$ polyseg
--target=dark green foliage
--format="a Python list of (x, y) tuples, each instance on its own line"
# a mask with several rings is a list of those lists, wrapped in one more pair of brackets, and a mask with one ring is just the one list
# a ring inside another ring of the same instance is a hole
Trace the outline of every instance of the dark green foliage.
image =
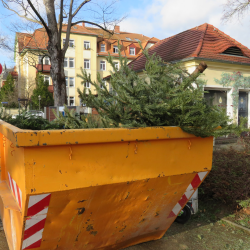
[(222, 201), (227, 204), (236, 206), (239, 201), (246, 200), (250, 199), (250, 137), (244, 137), (245, 147), (245, 151), (237, 151), (232, 148), (228, 150), (218, 150), (214, 151), (213, 156), (213, 167), (211, 171), (208, 176), (200, 186), (200, 190), (203, 190), (200, 198), (205, 199), (209, 197)]
[(65, 104), (64, 110), (65, 114), (65, 116), (63, 116), (60, 112), (58, 117), (54, 111), (54, 113), (57, 119), (55, 121), (56, 124), (59, 124), (57, 125), (66, 129), (71, 129), (90, 128), (99, 128), (103, 127), (103, 125), (99, 115), (92, 115), (90, 114), (86, 116), (81, 116), (80, 118), (78, 114), (77, 116), (74, 110), (69, 111)]
[(40, 109), (42, 109), (46, 106), (50, 106), (53, 105), (54, 101), (53, 98), (53, 94), (49, 92), (48, 88), (49, 84), (47, 81), (44, 81), (44, 77), (39, 72), (36, 77), (36, 88), (35, 88), (31, 97), (32, 105), (33, 103), (32, 107), (36, 109), (39, 109), (39, 101), (38, 97), (40, 94), (41, 98), (40, 105)]
[(23, 129), (41, 130), (56, 129), (62, 129), (63, 127), (59, 125), (60, 124), (54, 122), (50, 122), (47, 120), (41, 117), (36, 117), (38, 116), (31, 115), (24, 111), (25, 112), (23, 112), (15, 118), (12, 118), (12, 116), (5, 113), (3, 109), (1, 109), (0, 112), (0, 119), (17, 127)]
[[(185, 131), (200, 137), (215, 136), (219, 136), (231, 133), (237, 133), (237, 126), (233, 125), (228, 125), (230, 120), (222, 109), (217, 106), (211, 106), (207, 104), (203, 97), (203, 88), (204, 82), (196, 76), (192, 76), (185, 71), (177, 64), (164, 63), (157, 55), (150, 56), (144, 51), (147, 60), (144, 74), (140, 76), (134, 71), (127, 66), (127, 59), (120, 56), (120, 70), (116, 69), (111, 56), (106, 60), (112, 65), (113, 69), (111, 73), (110, 84), (113, 91), (108, 91), (107, 87), (101, 88), (102, 80), (98, 74), (98, 83), (91, 81), (91, 76), (86, 73), (82, 68), (82, 74), (77, 76), (82, 79), (82, 83), (89, 82), (96, 88), (98, 97), (90, 92), (78, 90), (79, 95), (83, 102), (89, 107), (96, 108), (101, 117), (104, 127), (136, 127), (159, 126), (179, 126)], [(223, 129), (216, 129), (219, 125)]]
[(15, 108), (18, 106), (16, 94), (16, 89), (14, 80), (12, 75), (9, 73), (7, 77), (6, 81), (2, 87), (1, 86), (0, 93), (0, 101), (3, 102), (8, 102), (8, 105), (4, 104), (5, 107), (11, 108)]

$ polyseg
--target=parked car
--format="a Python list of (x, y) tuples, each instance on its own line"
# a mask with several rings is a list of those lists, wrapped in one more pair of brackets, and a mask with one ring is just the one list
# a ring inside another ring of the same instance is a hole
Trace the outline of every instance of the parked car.
[[(44, 112), (35, 110), (30, 110), (26, 112), (26, 115), (29, 116), (35, 116), (44, 118)], [(18, 115), (19, 114), (15, 115), (12, 115), (12, 118), (16, 118)]]

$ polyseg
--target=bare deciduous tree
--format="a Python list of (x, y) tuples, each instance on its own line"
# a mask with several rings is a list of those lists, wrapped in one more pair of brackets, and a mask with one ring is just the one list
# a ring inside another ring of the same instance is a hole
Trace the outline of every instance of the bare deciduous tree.
[(250, 5), (250, 0), (227, 0), (227, 2), (228, 3), (224, 4), (224, 8), (223, 13), (222, 20), (225, 22), (232, 20), (232, 18), (236, 17), (239, 20), (243, 18), (245, 14), (249, 11)]
[[(104, 1), (92, 0), (45, 0), (41, 1), (33, 0), (1, 0), (3, 6), (10, 11), (13, 12), (28, 23), (32, 23), (36, 25), (42, 25), (48, 38), (47, 52), (43, 54), (43, 56), (48, 55), (50, 59), (51, 65), (50, 73), (54, 87), (54, 94), (55, 106), (62, 106), (66, 101), (66, 86), (64, 70), (64, 62), (65, 54), (67, 50), (70, 37), (70, 31), (73, 26), (79, 23), (85, 23), (93, 25), (110, 32), (110, 26), (117, 24), (120, 20), (113, 18), (113, 6), (119, 0), (108, 0)], [(61, 38), (63, 27), (66, 23), (66, 37), (64, 45), (62, 46)], [(28, 64), (35, 64), (35, 60), (29, 59)], [(95, 9), (99, 7), (100, 13)], [(93, 18), (90, 21), (89, 18)]]

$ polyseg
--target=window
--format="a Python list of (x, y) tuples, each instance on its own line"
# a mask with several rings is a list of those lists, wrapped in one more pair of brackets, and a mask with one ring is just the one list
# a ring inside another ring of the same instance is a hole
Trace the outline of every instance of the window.
[(48, 76), (44, 76), (44, 82), (48, 82), (49, 85), (50, 83), (50, 77)]
[(129, 51), (130, 56), (131, 55), (135, 55), (135, 48), (130, 48)]
[(140, 40), (136, 38), (134, 39), (138, 42), (140, 42)]
[(104, 61), (100, 61), (100, 70), (105, 71), (106, 69), (106, 62)]
[(64, 58), (64, 67), (68, 67), (68, 58)]
[[(74, 45), (74, 40), (70, 39), (69, 42), (69, 47), (72, 47), (73, 49)], [(63, 45), (65, 45), (66, 39), (63, 39)]]
[(69, 87), (74, 87), (74, 77), (69, 77)]
[(85, 107), (86, 107), (86, 104), (82, 102), (82, 99), (80, 99), (80, 106)]
[(84, 69), (90, 69), (90, 60), (88, 59), (84, 59)]
[(244, 56), (244, 55), (241, 50), (241, 49), (235, 46), (231, 46), (233, 47), (230, 47), (223, 52), (221, 53), (223, 54), (237, 56)]
[(84, 86), (86, 87), (84, 88), (90, 88), (90, 83), (89, 82), (85, 82)]
[(118, 46), (113, 46), (113, 53), (118, 53)]
[[(66, 87), (68, 87), (68, 77), (66, 75), (65, 79), (66, 83)], [(67, 101), (67, 103), (68, 103), (68, 102)]]
[(90, 42), (86, 41), (84, 41), (84, 48), (85, 50), (89, 50), (90, 48)]
[(101, 85), (101, 89), (104, 89), (104, 86), (106, 86), (106, 81), (103, 80)]
[(105, 52), (105, 44), (101, 44), (101, 52)]
[(74, 47), (74, 40), (69, 40), (69, 47)]
[(74, 58), (69, 58), (69, 66), (70, 68), (74, 68)]
[(119, 62), (114, 62), (114, 65), (117, 70), (119, 70)]
[(39, 60), (38, 58), (39, 61), (39, 64), (42, 64), (42, 56), (39, 56)]
[(131, 38), (127, 37), (126, 38), (126, 39), (131, 41)]
[(45, 65), (49, 65), (50, 63), (49, 57), (46, 56), (44, 60), (45, 61)]
[(70, 97), (70, 101), (69, 104), (70, 106), (74, 106), (74, 97), (70, 96), (69, 99)]

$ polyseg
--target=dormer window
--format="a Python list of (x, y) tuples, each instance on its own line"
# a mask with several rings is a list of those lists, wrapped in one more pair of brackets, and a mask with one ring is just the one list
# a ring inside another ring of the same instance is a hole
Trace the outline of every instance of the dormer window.
[(118, 54), (118, 46), (113, 46), (113, 53), (114, 53)]
[(129, 48), (129, 54), (131, 55), (135, 55), (135, 48)]
[(101, 50), (99, 51), (104, 52), (105, 52), (105, 44), (101, 44)]
[(235, 46), (231, 47), (230, 47), (223, 52), (222, 53), (222, 54), (234, 56), (244, 56), (244, 55), (241, 50), (241, 49)]

